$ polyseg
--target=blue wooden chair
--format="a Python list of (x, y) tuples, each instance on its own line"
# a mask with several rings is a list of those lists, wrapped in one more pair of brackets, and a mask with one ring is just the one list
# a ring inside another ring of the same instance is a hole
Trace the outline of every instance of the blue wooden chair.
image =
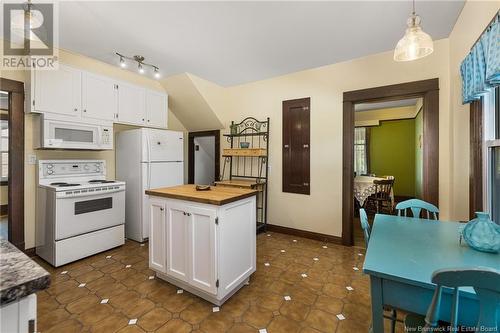
[[(361, 208), (359, 211), (361, 226), (363, 230), (364, 237), (366, 248), (368, 248), (369, 238), (370, 240), (371, 229), (365, 209)], [(394, 333), (395, 331), (395, 327), (397, 319), (397, 314), (396, 310), (388, 308), (383, 308), (386, 310), (391, 312), (391, 316), (385, 316), (384, 314), (384, 317), (390, 320), (391, 320), (391, 332)]]
[(451, 325), (453, 332), (457, 332), (459, 301), (459, 287), (473, 287), (479, 300), (480, 307), (479, 312), (479, 316), (476, 328), (478, 332), (500, 332), (500, 321), (498, 309), (500, 308), (500, 271), (488, 268), (479, 268), (450, 269), (436, 270), (432, 276), (432, 282), (437, 285), (432, 301), (425, 317), (411, 314), (407, 315), (405, 319), (406, 332), (419, 332), (416, 328), (421, 328), (425, 327), (425, 332), (439, 331), (434, 329), (438, 324), (442, 291), (443, 287), (453, 288), (453, 297), (451, 313)]
[(370, 223), (369, 225), (367, 214), (365, 210), (366, 209), (361, 208), (359, 211), (361, 226), (363, 230), (364, 237), (366, 249), (368, 246), (371, 230)]
[(427, 211), (427, 219), (430, 219), (431, 213), (434, 220), (438, 220), (439, 209), (434, 205), (419, 199), (411, 199), (399, 203), (395, 206), (399, 216), (401, 216), (401, 212), (403, 212), (403, 216), (407, 217), (407, 210), (410, 209), (412, 213), (414, 218), (420, 218), (420, 214), (422, 209)]

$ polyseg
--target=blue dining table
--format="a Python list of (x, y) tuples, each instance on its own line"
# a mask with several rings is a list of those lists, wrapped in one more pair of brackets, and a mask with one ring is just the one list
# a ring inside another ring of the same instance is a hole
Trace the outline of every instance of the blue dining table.
[[(485, 253), (474, 250), (466, 245), (464, 241), (460, 242), (460, 226), (464, 225), (457, 222), (437, 221), (378, 214), (375, 217), (364, 264), (363, 271), (370, 276), (371, 292), (373, 333), (384, 333), (383, 305), (413, 313), (425, 315), (428, 307), (431, 302), (435, 287), (431, 280), (432, 274), (436, 269), (466, 267), (486, 267), (500, 270), (500, 254)], [(479, 306), (477, 298), (472, 287), (460, 288), (459, 299), (459, 324), (475, 327), (478, 318)], [(451, 316), (452, 290), (445, 287), (442, 298), (440, 312), (440, 320), (449, 322)]]

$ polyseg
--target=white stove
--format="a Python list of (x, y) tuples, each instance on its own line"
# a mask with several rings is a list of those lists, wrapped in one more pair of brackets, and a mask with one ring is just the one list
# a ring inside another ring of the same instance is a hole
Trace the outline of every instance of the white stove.
[(38, 255), (56, 267), (123, 244), (124, 240), (125, 206), (125, 183), (121, 181), (106, 180), (106, 165), (104, 160), (39, 160), (37, 176), (38, 183), (37, 196), (36, 235), (36, 251)]

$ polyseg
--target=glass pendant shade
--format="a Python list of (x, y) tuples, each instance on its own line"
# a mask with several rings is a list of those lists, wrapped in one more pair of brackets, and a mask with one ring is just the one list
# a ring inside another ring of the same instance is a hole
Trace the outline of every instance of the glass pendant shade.
[(431, 37), (423, 31), (420, 25), (420, 16), (413, 14), (407, 21), (408, 27), (402, 39), (397, 44), (394, 54), (394, 61), (410, 61), (425, 57), (433, 52), (433, 42)]
[(20, 11), (16, 11), (12, 16), (11, 21), (11, 33), (17, 37), (24, 38), (24, 33), (25, 15), (26, 17), (28, 26), (30, 30), (28, 37), (31, 40), (36, 41), (40, 41), (40, 40), (31, 29), (35, 28), (40, 29), (44, 20), (41, 12), (37, 10), (33, 10), (28, 7), (24, 12)]

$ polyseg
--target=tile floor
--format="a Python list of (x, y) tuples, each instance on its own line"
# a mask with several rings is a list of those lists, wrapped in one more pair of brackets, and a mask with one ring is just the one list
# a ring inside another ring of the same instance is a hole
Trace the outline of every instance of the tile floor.
[[(118, 332), (122, 333), (149, 332), (173, 333), (194, 332), (234, 332), (303, 333), (324, 332), (349, 333), (368, 332), (370, 317), (369, 279), (361, 271), (365, 250), (357, 247), (345, 247), (276, 233), (258, 234), (257, 256), (257, 271), (253, 274), (249, 285), (244, 287), (217, 311), (211, 304), (187, 292), (179, 293), (175, 286), (153, 277), (155, 273), (148, 269), (148, 248), (130, 240), (123, 246), (56, 269), (37, 259), (52, 273), (52, 286), (38, 294), (38, 332)], [(403, 330), (398, 322), (398, 333)], [(358, 272), (352, 267), (359, 267)]]

